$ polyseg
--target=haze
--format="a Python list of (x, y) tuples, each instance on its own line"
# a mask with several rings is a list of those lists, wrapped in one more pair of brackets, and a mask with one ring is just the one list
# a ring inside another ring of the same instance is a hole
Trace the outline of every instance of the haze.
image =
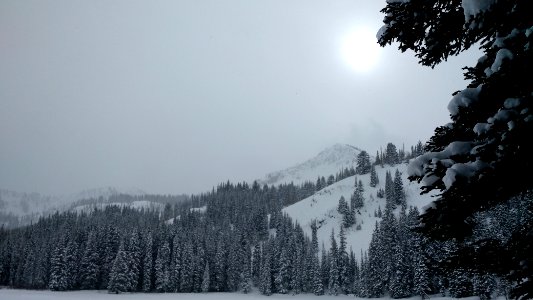
[(393, 46), (384, 48), (374, 69), (358, 73), (342, 58), (342, 39), (358, 28), (367, 27), (377, 32), (383, 17), (379, 12), (386, 1), (365, 0), (313, 1), (306, 0), (210, 1), (203, 0), (149, 1), (2, 0), (0, 6), (0, 188), (47, 193), (67, 193), (99, 186), (135, 187), (151, 193), (193, 193), (206, 191), (221, 181), (253, 180), (311, 157), (334, 143), (347, 143), (368, 150), (371, 154), (388, 142), (410, 145), (430, 137), (435, 127), (449, 122), (447, 104), (453, 92), (465, 87), (461, 67), (475, 64), (479, 55), (474, 50), (433, 69), (419, 66), (411, 53), (401, 53)]

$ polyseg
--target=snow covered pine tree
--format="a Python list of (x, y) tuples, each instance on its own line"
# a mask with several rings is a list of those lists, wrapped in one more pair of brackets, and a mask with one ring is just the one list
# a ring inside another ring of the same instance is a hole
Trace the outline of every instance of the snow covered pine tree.
[(509, 278), (516, 283), (512, 296), (518, 298), (533, 298), (533, 248), (533, 228), (531, 219), (525, 220), (523, 226), (516, 230), (510, 239), (504, 241), (492, 239), (472, 240), (473, 215), (516, 197), (528, 202), (528, 207), (532, 209), (530, 191), (533, 187), (531, 175), (533, 146), (530, 140), (533, 127), (533, 46), (533, 0), (437, 0), (433, 1), (417, 0), (387, 0), (387, 6), (381, 11), (385, 14), (384, 25), (377, 34), (381, 46), (398, 42), (400, 51), (413, 50), (421, 64), (432, 67), (446, 60), (449, 56), (458, 54), (474, 45), (479, 45), (484, 54), (478, 61), (475, 67), (466, 68), (465, 78), (470, 81), (467, 88), (455, 94), (448, 106), (452, 122), (436, 129), (435, 133), (426, 146), (427, 153), (417, 158), (410, 166), (409, 172), (410, 178), (425, 183), (425, 191), (437, 190), (441, 192), (433, 208), (427, 210), (421, 217), (423, 234), (438, 239), (458, 239), (463, 249), (456, 262), (455, 267), (471, 262), (473, 268), (507, 275), (513, 271)]

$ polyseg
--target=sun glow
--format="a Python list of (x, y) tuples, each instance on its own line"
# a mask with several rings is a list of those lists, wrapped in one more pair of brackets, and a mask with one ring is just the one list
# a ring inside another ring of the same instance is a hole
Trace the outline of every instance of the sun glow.
[(341, 54), (344, 61), (347, 65), (355, 71), (363, 73), (371, 71), (377, 65), (380, 55), (381, 49), (377, 43), (375, 32), (368, 28), (361, 27), (349, 32), (342, 38), (341, 45)]

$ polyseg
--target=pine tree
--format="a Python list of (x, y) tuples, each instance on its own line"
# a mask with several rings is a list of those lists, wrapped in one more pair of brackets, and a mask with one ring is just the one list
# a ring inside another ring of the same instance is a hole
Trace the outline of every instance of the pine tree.
[(375, 160), (373, 164), (374, 166), (377, 165), (381, 165), (381, 161), (380, 157), (381, 158), (379, 154), (379, 151), (376, 151), (376, 153)]
[(323, 189), (324, 188), (328, 186), (328, 184), (326, 182), (326, 180), (324, 176), (322, 176), (320, 180), (321, 183), (320, 183)]
[(331, 241), (331, 246), (329, 254), (330, 257), (329, 260), (330, 265), (329, 270), (328, 289), (330, 294), (336, 295), (340, 292), (339, 271), (339, 256), (337, 244), (334, 233), (333, 229), (330, 237)]
[(63, 254), (66, 280), (66, 288), (70, 290), (77, 288), (78, 282), (77, 283), (79, 268), (78, 270), (79, 260), (79, 252), (78, 245), (73, 238), (68, 238), (67, 244)]
[(226, 253), (225, 249), (224, 240), (220, 236), (217, 246), (214, 263), (214, 275), (212, 284), (215, 291), (224, 291), (226, 284), (226, 276), (225, 272), (226, 266)]
[(100, 247), (102, 250), (103, 261), (100, 270), (100, 288), (107, 289), (109, 282), (111, 269), (113, 265), (119, 246), (121, 238), (119, 233), (116, 227), (112, 225), (109, 225), (103, 228), (103, 237), (101, 241), (102, 245)]
[(325, 186), (323, 186), (321, 181), (320, 176), (318, 178), (315, 187), (316, 185), (316, 191), (322, 190), (321, 189)]
[(355, 189), (350, 200), (351, 200), (351, 206), (354, 210), (358, 210), (362, 208), (364, 205), (364, 197), (362, 192), (360, 188), (359, 187)]
[(129, 242), (126, 250), (128, 265), (128, 291), (137, 291), (138, 285), (139, 287), (140, 277), (141, 253), (139, 237), (138, 233), (135, 228), (130, 236)]
[(253, 283), (257, 286), (259, 286), (259, 279), (261, 274), (260, 269), (261, 271), (261, 248), (260, 243), (257, 243), (254, 247), (252, 253), (251, 266), (251, 271), (252, 279)]
[(452, 297), (456, 298), (460, 298), (470, 296), (473, 294), (472, 287), (472, 283), (470, 279), (471, 275), (466, 270), (461, 268), (457, 268), (452, 271), (448, 276), (449, 286), (449, 292)]
[(152, 289), (153, 267), (153, 254), (152, 249), (153, 245), (153, 241), (151, 231), (147, 237), (145, 246), (144, 250), (143, 269), (143, 286), (142, 290), (145, 292), (150, 292)]
[[(430, 273), (426, 256), (427, 246), (424, 245), (429, 241), (417, 232), (413, 232), (411, 242), (413, 250), (412, 252), (413, 274), (413, 293), (416, 295), (424, 296), (430, 292)], [(418, 222), (419, 213), (417, 207), (411, 209), (408, 216), (410, 228), (414, 228), (419, 225)]]
[(401, 174), (397, 168), (395, 172), (394, 185), (394, 200), (395, 204), (404, 207), (402, 208), (407, 208), (405, 192), (403, 186), (403, 182), (401, 176)]
[(330, 257), (327, 253), (325, 249), (324, 242), (322, 245), (322, 249), (321, 254), (322, 252), (321, 259), (321, 277), (323, 286), (325, 289), (329, 287), (330, 266)]
[(352, 212), (348, 206), (347, 202), (343, 196), (341, 196), (339, 200), (339, 205), (338, 203), (337, 211), (341, 214), (342, 218), (342, 226), (345, 227), (349, 227), (353, 225), (354, 223), (354, 217)]
[[(192, 292), (194, 287), (194, 271), (195, 269), (193, 251), (193, 247), (190, 240), (183, 245), (183, 250), (181, 260), (180, 288), (179, 286), (180, 292)], [(156, 289), (160, 285), (162, 290), (165, 290), (165, 288), (168, 284), (168, 270), (164, 269), (164, 272), (161, 272), (162, 276), (160, 281), (157, 280), (158, 259), (156, 262)], [(162, 261), (168, 261), (167, 253), (164, 249), (163, 257)]]
[(385, 254), (382, 243), (381, 231), (377, 221), (376, 224), (369, 247), (368, 254), (368, 258), (365, 263), (361, 263), (364, 267), (362, 275), (362, 289), (364, 289), (363, 295), (370, 297), (378, 298), (382, 296), (386, 285), (386, 275), (387, 277), (386, 267), (387, 261), (385, 261)]
[(333, 175), (329, 175), (328, 179), (327, 180), (327, 185), (325, 186), (329, 186), (333, 184), (334, 182), (335, 184), (335, 177)]
[(157, 292), (164, 292), (168, 291), (168, 287), (170, 283), (169, 265), (170, 253), (170, 249), (168, 241), (164, 241), (158, 250), (156, 259), (154, 272), (155, 278), (155, 288)]
[(405, 208), (402, 208), (398, 222), (395, 245), (393, 249), (393, 266), (390, 287), (390, 293), (393, 298), (404, 298), (410, 296), (412, 293), (412, 281), (413, 275), (411, 271), (412, 257), (411, 258), (409, 246), (411, 247), (406, 213)]
[(398, 230), (397, 232), (398, 224), (392, 212), (392, 209), (390, 208), (386, 208), (384, 213), (383, 218), (380, 224), (380, 228), (378, 237), (379, 243), (379, 252), (382, 258), (382, 274), (383, 286), (386, 290), (390, 290), (391, 281), (395, 275), (394, 273), (395, 269), (395, 263), (394, 258), (395, 248), (398, 242), (397, 238)]
[(317, 230), (318, 230), (315, 219), (311, 224), (312, 233), (311, 242), (310, 254), (311, 260), (311, 270), (312, 274), (308, 277), (311, 281), (312, 285), (312, 292), (316, 295), (324, 295), (324, 288), (322, 280), (321, 272), (320, 263), (318, 256), (318, 245)]
[(493, 298), (493, 294), (495, 290), (496, 283), (493, 276), (490, 274), (484, 273), (486, 274), (474, 274), (472, 281), (473, 287), (473, 295), (479, 296), (481, 300), (488, 300)]
[(390, 207), (391, 210), (395, 208), (396, 206), (396, 199), (394, 182), (393, 182), (391, 174), (388, 170), (386, 173), (385, 188), (386, 208)]
[(120, 244), (118, 252), (113, 263), (112, 270), (111, 268), (110, 278), (108, 286), (108, 291), (111, 293), (119, 293), (128, 291), (130, 287), (129, 277), (128, 271), (129, 273), (128, 266), (129, 262), (128, 259), (128, 255), (124, 248), (124, 244), (123, 240)]
[(384, 190), (380, 188), (376, 193), (377, 198), (384, 198), (385, 196), (385, 192)]
[(366, 151), (362, 150), (357, 156), (356, 163), (357, 163), (356, 172), (358, 174), (363, 175), (361, 174), (366, 174), (370, 172), (371, 168), (370, 156), (369, 155)]
[(96, 231), (90, 231), (87, 241), (85, 249), (80, 263), (80, 267), (81, 289), (96, 289), (98, 284), (99, 264), (100, 257), (97, 251), (97, 243)]
[(66, 270), (64, 254), (65, 245), (64, 244), (65, 242), (63, 236), (57, 244), (52, 254), (51, 259), (51, 268), (49, 284), (48, 286), (50, 290), (61, 291), (66, 290), (68, 287)]
[(375, 165), (372, 165), (370, 173), (370, 186), (372, 187), (376, 187), (379, 183), (379, 179), (377, 173), (375, 169)]
[(386, 151), (385, 156), (384, 163), (388, 164), (392, 166), (393, 166), (399, 163), (399, 158), (397, 150), (395, 145), (391, 143), (388, 143), (386, 147)]
[(241, 280), (240, 289), (243, 293), (247, 294), (248, 293), (252, 290), (252, 279), (250, 266), (249, 264), (245, 264), (245, 265), (243, 268), (242, 278)]
[(270, 247), (265, 247), (263, 250), (262, 260), (261, 267), (260, 290), (263, 295), (271, 295), (272, 293), (272, 286), (271, 261), (272, 257), (271, 259)]
[[(424, 191), (438, 190), (439, 195), (433, 206), (422, 215), (422, 232), (433, 239), (446, 240), (454, 239), (464, 244), (457, 256), (457, 260), (449, 264), (452, 269), (461, 267), (460, 261), (473, 261), (468, 253), (476, 253), (476, 264), (472, 267), (482, 271), (490, 271), (497, 262), (492, 259), (485, 261), (479, 258), (499, 252), (496, 257), (511, 257), (510, 261), (499, 260), (499, 269), (516, 283), (514, 297), (530, 297), (533, 293), (533, 268), (521, 268), (523, 261), (533, 261), (533, 251), (522, 251), (531, 248), (532, 240), (517, 228), (513, 238), (502, 243), (501, 247), (478, 248), (477, 244), (466, 242), (472, 237), (474, 222), (465, 222), (479, 213), (533, 189), (533, 183), (528, 176), (523, 176), (533, 167), (533, 144), (529, 142), (533, 124), (530, 114), (532, 109), (533, 75), (530, 71), (533, 61), (531, 28), (533, 24), (531, 16), (532, 2), (527, 0), (511, 1), (440, 1), (430, 4), (419, 1), (389, 1), (383, 11), (385, 24), (379, 35), (379, 43), (383, 46), (395, 42), (401, 51), (413, 50), (422, 65), (433, 67), (474, 46), (479, 46), (483, 54), (474, 67), (466, 68), (465, 77), (470, 82), (466, 88), (455, 93), (448, 106), (452, 122), (435, 129), (435, 133), (426, 145), (426, 153), (411, 162), (410, 177), (415, 180), (424, 181), (426, 185)], [(500, 242), (493, 239), (494, 244)]]
[(205, 266), (204, 273), (203, 273), (201, 290), (203, 293), (207, 293), (209, 291), (210, 285), (210, 278), (209, 265), (208, 262)]
[(229, 291), (235, 291), (239, 288), (240, 274), (240, 265), (238, 255), (237, 246), (235, 242), (233, 242), (229, 249), (227, 265), (228, 265), (226, 275), (227, 273), (227, 287)]
[(349, 293), (351, 289), (350, 284), (349, 263), (349, 259), (348, 254), (346, 250), (347, 246), (346, 236), (344, 228), (341, 227), (339, 235), (339, 239), (338, 260), (339, 277), (338, 278), (340, 291), (341, 291), (345, 294)]

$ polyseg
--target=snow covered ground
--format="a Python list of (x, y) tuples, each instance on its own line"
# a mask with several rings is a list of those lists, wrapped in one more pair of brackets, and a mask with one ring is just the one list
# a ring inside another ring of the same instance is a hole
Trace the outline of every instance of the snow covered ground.
[[(376, 197), (377, 190), (385, 186), (385, 175), (387, 170), (391, 172), (393, 179), (397, 168), (401, 173), (408, 207), (416, 205), (421, 213), (424, 207), (430, 203), (433, 199), (430, 194), (420, 195), (420, 184), (407, 180), (407, 164), (400, 164), (395, 166), (375, 167), (379, 178), (379, 184), (375, 187), (370, 187), (370, 174), (352, 176), (328, 186), (309, 197), (283, 209), (293, 220), (299, 223), (310, 238), (311, 234), (311, 224), (313, 220), (317, 220), (318, 228), (317, 234), (320, 250), (322, 241), (329, 250), (332, 229), (334, 229), (337, 240), (342, 220), (342, 216), (337, 211), (338, 202), (342, 195), (348, 203), (355, 189), (355, 177), (363, 182), (365, 199), (364, 206), (356, 216), (356, 224), (346, 230), (348, 250), (351, 246), (357, 258), (360, 258), (361, 250), (367, 252), (375, 225), (380, 218), (375, 217), (374, 213), (380, 207), (383, 212), (385, 208), (385, 199)], [(360, 230), (356, 229), (358, 225), (362, 226)], [(396, 213), (400, 212), (398, 207)]]
[[(154, 300), (179, 299), (206, 300), (216, 299), (221, 300), (231, 300), (268, 299), (272, 300), (283, 299), (307, 299), (314, 298), (322, 300), (328, 300), (357, 299), (350, 295), (344, 295), (334, 296), (330, 295), (318, 296), (307, 294), (303, 294), (293, 295), (289, 294), (285, 295), (275, 294), (270, 296), (266, 296), (255, 293), (246, 294), (238, 293), (216, 293), (198, 294), (154, 293), (147, 294), (141, 293), (109, 294), (105, 291), (78, 291), (58, 292), (46, 291), (24, 290), (0, 289), (0, 299), (4, 300), (53, 300), (57, 299), (88, 300), (108, 300), (125, 299)], [(454, 298), (444, 297), (431, 297), (431, 300), (449, 300)], [(468, 300), (480, 300), (477, 297), (462, 298)], [(406, 299), (416, 300), (420, 300), (422, 297), (412, 297)], [(386, 300), (391, 298), (380, 298)]]

